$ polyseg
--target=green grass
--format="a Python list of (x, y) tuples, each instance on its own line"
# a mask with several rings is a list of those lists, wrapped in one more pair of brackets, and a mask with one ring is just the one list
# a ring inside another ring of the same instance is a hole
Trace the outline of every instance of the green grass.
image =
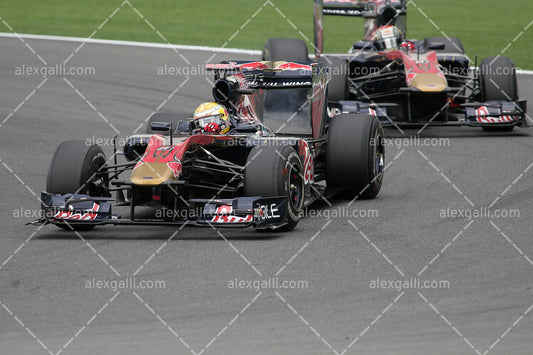
[[(171, 43), (231, 47), (260, 49), (268, 37), (300, 37), (299, 33), (269, 4), (263, 5), (265, 0), (130, 0), (131, 4)], [(431, 36), (440, 36), (441, 32), (421, 13), (419, 8), (447, 35), (461, 38), (469, 56), (481, 58), (500, 54), (533, 20), (533, 1), (513, 0), (502, 1), (498, 0), (415, 0), (416, 5), (410, 5), (408, 15), (408, 37), (420, 39)], [(87, 37), (121, 5), (122, 1), (98, 0), (20, 0), (16, 1), (3, 1), (0, 5), (0, 15), (17, 33), (27, 33)], [(93, 37), (97, 38), (157, 42), (165, 41), (126, 3)], [(345, 52), (352, 42), (363, 37), (362, 19), (329, 17), (325, 19), (326, 37), (326, 52)], [(272, 0), (278, 9), (309, 39), (313, 39), (312, 0)], [(503, 54), (513, 59), (518, 67), (525, 69), (533, 69), (533, 62), (531, 46), (533, 42), (533, 26), (530, 26)], [(0, 24), (0, 31), (11, 32), (4, 24)], [(261, 8), (255, 17), (250, 17)], [(245, 27), (239, 30), (249, 20)]]

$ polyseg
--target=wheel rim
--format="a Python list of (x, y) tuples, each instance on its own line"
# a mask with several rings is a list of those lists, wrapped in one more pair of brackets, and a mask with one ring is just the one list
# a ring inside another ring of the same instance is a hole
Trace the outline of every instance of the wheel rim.
[[(108, 175), (106, 171), (104, 166), (106, 162), (103, 160), (96, 163), (94, 167), (91, 170), (91, 174), (87, 178), (84, 184), (84, 192), (79, 193), (83, 193), (91, 195), (89, 196), (102, 197), (106, 196), (107, 192), (107, 187), (109, 183), (108, 179)], [(99, 182), (98, 186), (94, 186), (96, 182)]]
[(384, 152), (383, 137), (381, 134), (377, 134), (376, 137), (376, 141), (377, 143), (374, 150), (374, 158), (373, 156), (374, 164), (374, 179), (378, 181), (381, 179), (384, 169)]
[(302, 207), (303, 203), (304, 193), (304, 182), (301, 170), (297, 164), (292, 164), (290, 168), (289, 181), (288, 191), (290, 207), (295, 211), (300, 211)]

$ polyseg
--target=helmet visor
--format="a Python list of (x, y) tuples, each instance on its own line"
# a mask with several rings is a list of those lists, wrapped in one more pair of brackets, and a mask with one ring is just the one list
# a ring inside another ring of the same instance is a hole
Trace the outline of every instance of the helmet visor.
[(377, 41), (376, 42), (376, 47), (381, 50), (388, 49), (395, 49), (399, 48), (400, 42), (402, 41), (397, 38), (385, 38), (385, 39)]
[(207, 116), (199, 118), (195, 121), (197, 121), (199, 126), (202, 127), (206, 126), (209, 123), (213, 122), (219, 124), (223, 123), (222, 122), (222, 118), (221, 120), (220, 115), (209, 115), (211, 116)]

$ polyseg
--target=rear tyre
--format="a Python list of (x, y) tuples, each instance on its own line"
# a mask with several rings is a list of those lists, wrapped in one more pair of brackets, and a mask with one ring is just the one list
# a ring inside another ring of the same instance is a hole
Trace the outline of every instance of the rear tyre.
[(300, 158), (292, 146), (256, 146), (249, 152), (245, 173), (245, 196), (259, 196), (264, 197), (283, 196), (287, 196), (288, 200), (287, 216), (288, 220), (288, 224), (279, 229), (283, 231), (289, 231), (294, 229), (300, 220), (305, 200), (305, 185), (303, 175), (303, 167)]
[(349, 67), (347, 61), (341, 58), (333, 57), (321, 57), (320, 60), (324, 67), (329, 69), (328, 82), (328, 101), (340, 101), (348, 99), (348, 89)]
[[(514, 101), (518, 100), (518, 89), (516, 72), (516, 68), (513, 62), (509, 57), (490, 57), (483, 59), (480, 65), (480, 83), (481, 99), (483, 102), (492, 101)], [(508, 132), (513, 130), (515, 126), (506, 126), (496, 127), (483, 127), (484, 130), (494, 132)]]
[[(46, 186), (46, 191), (50, 193), (61, 194), (73, 193), (89, 195), (95, 197), (110, 197), (109, 188), (109, 179), (107, 173), (101, 171), (105, 166), (107, 159), (101, 147), (97, 145), (90, 145), (83, 141), (72, 140), (61, 143), (56, 150), (49, 167)], [(84, 225), (78, 225), (70, 224), (76, 230), (86, 230), (94, 228), (94, 226)], [(66, 225), (57, 225), (61, 228), (68, 230), (71, 229)]]
[(465, 53), (463, 45), (460, 39), (455, 37), (445, 38), (447, 37), (430, 37), (424, 39), (424, 47), (428, 47), (429, 44), (436, 43), (443, 43), (445, 46), (443, 50), (436, 50), (437, 53), (452, 53), (463, 54)]
[(381, 188), (383, 178), (385, 150), (383, 139), (383, 129), (377, 117), (368, 115), (352, 114), (344, 114), (333, 117), (328, 128), (327, 139), (327, 187), (342, 188), (346, 191), (341, 197), (350, 198), (357, 196), (364, 199), (371, 199), (377, 196)]
[(272, 61), (289, 61), (304, 62), (308, 61), (308, 50), (304, 41), (299, 39), (283, 38), (273, 38), (267, 40), (263, 48), (263, 52), (262, 54), (263, 60)]
[[(268, 61), (308, 62), (308, 54), (308, 49), (304, 41), (299, 39), (281, 38), (274, 38), (266, 41), (262, 54), (262, 60)], [(280, 91), (272, 90), (267, 92), (265, 96), (265, 101), (264, 108), (269, 111), (278, 111), (297, 112), (307, 99), (308, 89), (287, 89)]]

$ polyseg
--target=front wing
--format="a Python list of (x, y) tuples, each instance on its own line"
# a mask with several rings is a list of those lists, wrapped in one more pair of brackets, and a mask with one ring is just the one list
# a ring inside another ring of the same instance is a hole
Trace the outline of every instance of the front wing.
[(286, 197), (239, 197), (231, 199), (212, 200), (203, 200), (197, 199), (187, 201), (188, 206), (185, 211), (172, 211), (172, 213), (164, 213), (164, 218), (144, 219), (122, 219), (120, 215), (112, 213), (112, 198), (92, 197), (88, 195), (74, 194), (53, 194), (42, 192), (41, 196), (43, 217), (38, 220), (28, 223), (33, 225), (50, 224), (75, 228), (79, 226), (106, 225), (182, 225), (186, 224), (198, 226), (219, 227), (253, 227), (257, 229), (275, 229), (287, 225), (287, 215), (288, 201)]
[(482, 103), (470, 103), (464, 104), (458, 109), (460, 113), (456, 120), (442, 120), (435, 117), (429, 117), (425, 120), (416, 119), (416, 121), (400, 120), (388, 114), (388, 108), (398, 106), (398, 104), (392, 103), (370, 103), (358, 101), (339, 101), (334, 103), (330, 103), (329, 108), (332, 116), (341, 113), (347, 113), (366, 114), (375, 116), (379, 118), (383, 126), (391, 126), (393, 125), (406, 126), (412, 125), (417, 126), (424, 124), (432, 126), (466, 126), (479, 127), (512, 126), (528, 127), (532, 125), (527, 120), (527, 102), (524, 100), (514, 102), (500, 101), (493, 101)]

